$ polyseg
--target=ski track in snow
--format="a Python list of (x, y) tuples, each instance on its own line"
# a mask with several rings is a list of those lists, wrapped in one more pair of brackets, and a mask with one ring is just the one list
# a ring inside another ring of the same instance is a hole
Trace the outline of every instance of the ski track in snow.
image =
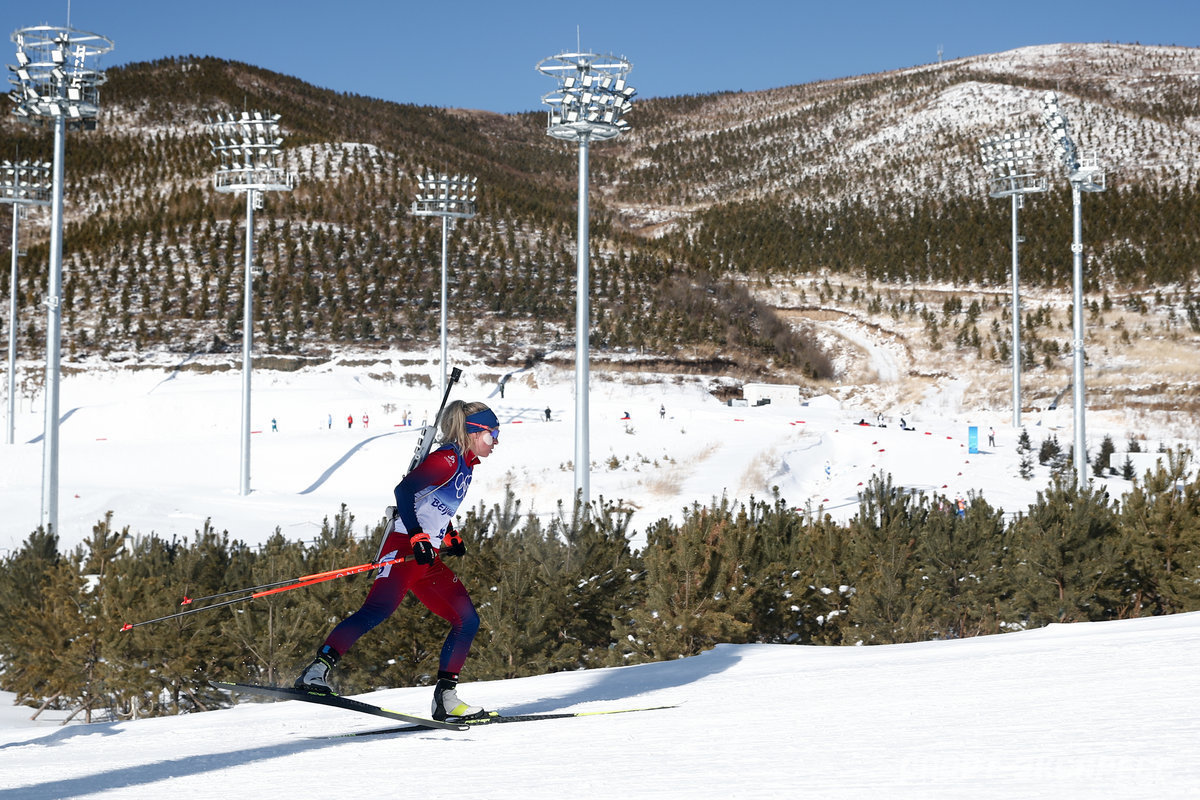
[[(558, 798), (567, 793), (590, 797), (677, 798), (841, 797), (852, 798), (1191, 798), (1200, 779), (1200, 765), (1190, 755), (1200, 743), (1195, 664), (1200, 657), (1200, 613), (1114, 622), (1050, 626), (1045, 629), (964, 640), (860, 648), (780, 645), (722, 645), (693, 658), (613, 669), (566, 672), (513, 680), (463, 684), (463, 694), (475, 702), (513, 714), (677, 704), (668, 710), (485, 727), (460, 733), (433, 731), (350, 739), (315, 738), (388, 726), (386, 720), (308, 704), (243, 702), (229, 710), (165, 718), (61, 727), (51, 719), (29, 723), (29, 709), (0, 708), (0, 799), (123, 798), (324, 797), (360, 787), (384, 796), (415, 793), (427, 798)], [(428, 707), (429, 686), (378, 691), (361, 697), (395, 709), (420, 711)]]
[[(290, 373), (258, 372), (255, 377), (252, 408), (251, 494), (239, 496), (240, 375), (178, 372), (166, 364), (163, 372), (93, 369), (64, 377), (61, 398), (73, 411), (60, 428), (60, 532), (64, 549), (85, 541), (110, 509), (114, 525), (135, 535), (190, 536), (210, 519), (212, 526), (252, 545), (266, 541), (278, 529), (291, 538), (311, 539), (343, 503), (364, 527), (379, 518), (410, 459), (422, 422), (437, 406), (436, 389), (371, 376), (387, 368), (326, 366)], [(892, 410), (878, 428), (874, 400), (881, 384), (863, 394), (862, 407), (821, 396), (806, 404), (731, 408), (708, 395), (704, 379), (633, 383), (593, 376), (590, 403), (591, 499), (626, 502), (633, 508), (634, 547), (647, 527), (661, 518), (680, 519), (683, 509), (724, 497), (737, 501), (770, 498), (774, 487), (792, 508), (824, 508), (837, 519), (849, 519), (857, 510), (857, 494), (875, 475), (887, 471), (899, 485), (948, 495), (978, 493), (1010, 513), (1025, 509), (1048, 478), (1039, 465), (1031, 482), (1018, 479), (1017, 435), (1006, 412), (963, 409), (967, 380), (942, 378), (913, 408)], [(487, 397), (505, 426), (497, 451), (475, 473), (468, 507), (500, 503), (511, 487), (525, 512), (549, 518), (574, 491), (574, 403), (570, 371), (544, 366), (512, 376), (501, 401), (494, 382), (473, 381), (468, 363), (467, 376), (453, 394), (464, 399)], [(0, 480), (6, 486), (0, 523), (0, 555), (17, 549), (41, 521), (42, 446), (31, 442), (42, 428), (37, 400), (19, 406), (17, 445), (0, 449)], [(1062, 441), (1071, 439), (1071, 408), (1024, 415), (1034, 443), (1053, 433)], [(1107, 433), (1120, 443), (1130, 436), (1120, 415), (1091, 415), (1087, 428), (1091, 448)], [(897, 362), (884, 344), (872, 349), (878, 374), (887, 375)], [(980, 453), (969, 454), (966, 435), (973, 424), (980, 432)], [(411, 354), (388, 354), (380, 357), (395, 372), (395, 361), (421, 362)], [(1115, 497), (1127, 490), (1128, 481), (1105, 478)], [(989, 426), (997, 429), (997, 446), (983, 446)], [(1165, 434), (1146, 449), (1180, 444)], [(900, 416), (916, 431), (900, 431)], [(400, 425), (407, 410), (413, 425)], [(1200, 451), (1200, 441), (1183, 442)]]

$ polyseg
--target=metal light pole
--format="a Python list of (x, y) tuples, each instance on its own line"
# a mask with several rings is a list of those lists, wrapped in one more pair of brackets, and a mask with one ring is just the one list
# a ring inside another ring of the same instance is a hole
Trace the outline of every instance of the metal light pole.
[(1021, 399), (1020, 299), (1019, 292), (1019, 245), (1021, 241), (1018, 231), (1018, 217), (1025, 195), (1045, 191), (1047, 187), (1046, 177), (1036, 173), (1031, 131), (1022, 132), (984, 141), (980, 145), (982, 161), (988, 172), (990, 197), (1011, 197), (1011, 237), (1012, 266), (1011, 273), (1012, 312), (1012, 424), (1014, 428), (1020, 428)]
[(42, 525), (49, 532), (58, 532), (59, 389), (61, 344), (61, 306), (63, 227), (63, 184), (66, 130), (71, 129), (94, 130), (99, 112), (99, 88), (105, 81), (104, 73), (87, 66), (87, 62), (113, 49), (113, 42), (105, 37), (64, 27), (37, 26), (18, 30), (11, 36), (16, 46), (17, 66), (10, 66), (10, 81), (15, 87), (9, 96), (14, 104), (13, 113), (23, 120), (40, 125), (50, 122), (54, 132), (52, 168), (49, 276), (46, 298), (47, 316), (46, 394), (43, 447)]
[(590, 472), (588, 400), (589, 370), (589, 333), (588, 160), (590, 143), (614, 138), (630, 127), (624, 116), (632, 106), (632, 98), (637, 91), (624, 80), (633, 67), (624, 57), (577, 52), (549, 56), (535, 66), (538, 71), (558, 80), (558, 88), (543, 97), (543, 103), (549, 106), (547, 134), (556, 139), (578, 143), (578, 220), (577, 249), (576, 345), (575, 490), (577, 500), (584, 508), (588, 507)]
[(13, 444), (15, 440), (16, 344), (18, 331), (17, 318), (18, 313), (17, 290), (19, 247), (19, 221), (24, 206), (50, 205), (52, 185), (50, 178), (51, 163), (47, 162), (15, 162), (5, 161), (0, 163), (0, 203), (10, 203), (13, 207), (12, 230), (12, 247), (10, 281), (8, 368), (6, 444)]
[(1083, 489), (1088, 483), (1085, 427), (1084, 340), (1083, 297), (1083, 261), (1081, 192), (1101, 192), (1105, 190), (1105, 173), (1094, 154), (1084, 154), (1079, 151), (1071, 137), (1069, 122), (1059, 108), (1057, 94), (1050, 90), (1043, 98), (1043, 121), (1049, 130), (1072, 187), (1073, 215), (1073, 336), (1074, 366), (1073, 389), (1074, 411), (1074, 463), (1077, 485)]
[(248, 495), (250, 490), (251, 371), (252, 367), (254, 210), (262, 207), (262, 193), (268, 191), (288, 191), (294, 187), (294, 175), (279, 165), (282, 140), (279, 128), (280, 115), (256, 111), (241, 111), (206, 120), (212, 151), (220, 162), (214, 178), (214, 190), (223, 193), (245, 192), (246, 198), (246, 217), (243, 324), (243, 358), (239, 494)]
[(441, 268), (441, 303), (440, 320), (441, 372), (440, 396), (445, 396), (448, 367), (447, 317), (448, 263), (448, 231), (454, 219), (472, 219), (476, 214), (476, 177), (464, 175), (435, 175), (430, 173), (418, 179), (419, 192), (410, 212), (418, 216), (437, 216), (442, 218)]

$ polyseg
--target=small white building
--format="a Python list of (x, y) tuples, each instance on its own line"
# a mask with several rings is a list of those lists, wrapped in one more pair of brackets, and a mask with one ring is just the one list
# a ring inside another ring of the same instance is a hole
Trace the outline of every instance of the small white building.
[[(1160, 466), (1165, 468), (1169, 466), (1168, 454), (1163, 452), (1135, 452), (1125, 453), (1115, 452), (1109, 455), (1109, 466), (1120, 474), (1128, 458), (1133, 468), (1135, 478), (1140, 482), (1147, 472), (1155, 472)], [(1197, 463), (1190, 457), (1184, 467), (1189, 473), (1195, 469)]]
[(775, 404), (783, 403), (797, 405), (801, 402), (800, 385), (794, 385), (753, 383), (746, 383), (743, 387), (743, 395), (748, 405), (759, 405), (766, 401)]

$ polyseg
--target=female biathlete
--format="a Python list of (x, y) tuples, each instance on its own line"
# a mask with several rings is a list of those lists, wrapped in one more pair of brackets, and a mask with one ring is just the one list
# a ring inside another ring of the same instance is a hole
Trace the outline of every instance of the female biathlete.
[(468, 491), (474, 466), (492, 453), (498, 440), (498, 419), (484, 403), (455, 401), (446, 406), (441, 421), (442, 445), (419, 464), (395, 488), (396, 514), (381, 548), (377, 561), (404, 560), (380, 568), (361, 608), (336, 626), (328, 636), (314, 659), (295, 682), (296, 688), (333, 694), (328, 672), (360, 637), (392, 615), (409, 591), (430, 610), (451, 623), (451, 629), (441, 651), (432, 707), (433, 719), (457, 721), (489, 716), (482, 708), (461, 702), (456, 691), (459, 674), (479, 625), (479, 616), (465, 588), (437, 554), (440, 547), (447, 555), (463, 555), (466, 544), (453, 526), (452, 518)]

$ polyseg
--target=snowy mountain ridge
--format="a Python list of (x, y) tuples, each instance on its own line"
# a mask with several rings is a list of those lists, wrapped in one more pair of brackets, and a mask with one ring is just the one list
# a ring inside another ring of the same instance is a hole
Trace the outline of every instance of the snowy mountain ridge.
[[(931, 196), (986, 195), (977, 142), (1024, 128), (1039, 134), (1048, 171), (1049, 138), (1041, 135), (1041, 99), (1046, 90), (1057, 90), (1080, 148), (1098, 153), (1102, 164), (1120, 175), (1120, 181), (1173, 185), (1193, 184), (1200, 120), (1194, 94), (1200, 81), (1200, 52), (1194, 48), (1107, 44), (1059, 44), (1033, 46), (896, 71), (762, 91), (695, 98), (683, 113), (647, 128), (635, 128), (626, 145), (635, 164), (654, 170), (657, 153), (668, 152), (680, 161), (677, 171), (688, 176), (688, 185), (661, 186), (655, 197), (685, 196), (690, 202), (674, 205), (674, 221), (683, 222), (698, 208), (726, 201), (781, 196), (817, 210), (854, 199), (877, 203)], [(623, 191), (617, 186), (606, 191), (619, 205)], [(646, 224), (662, 232), (662, 213)], [(630, 218), (642, 212), (627, 207)]]

